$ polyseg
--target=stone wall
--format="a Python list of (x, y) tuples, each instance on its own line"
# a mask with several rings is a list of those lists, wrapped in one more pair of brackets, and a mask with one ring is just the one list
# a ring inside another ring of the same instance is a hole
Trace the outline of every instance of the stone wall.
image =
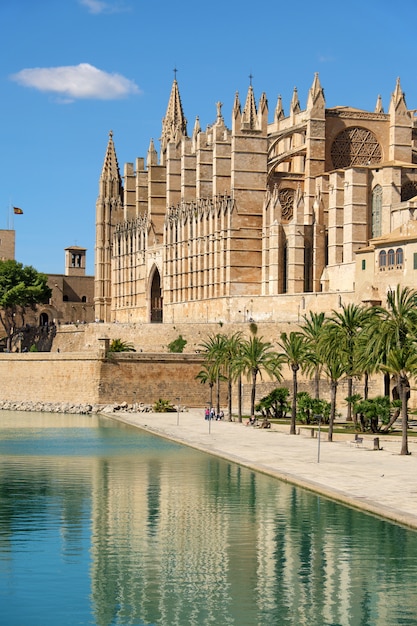
[[(119, 353), (110, 359), (104, 358), (103, 344), (102, 350), (65, 353), (0, 353), (1, 401), (85, 404), (102, 405), (127, 402), (128, 404), (141, 403), (152, 405), (160, 398), (176, 404), (176, 398), (180, 397), (180, 404), (190, 407), (204, 407), (210, 398), (210, 388), (194, 378), (202, 368), (203, 358), (200, 354)], [(291, 372), (286, 371), (281, 382), (272, 381), (264, 376), (258, 379), (257, 390), (257, 400), (266, 395), (276, 386), (287, 386), (291, 391)], [(250, 404), (250, 382), (243, 380), (243, 412), (248, 415)], [(376, 376), (370, 382), (370, 397), (382, 394), (382, 376)], [(346, 406), (344, 399), (347, 395), (346, 381), (341, 381), (338, 390), (338, 400), (339, 410), (343, 411)], [(300, 375), (299, 380), (299, 390), (314, 393), (312, 381)], [(227, 408), (227, 383), (222, 383), (221, 388), (221, 406)], [(329, 386), (324, 380), (321, 384), (321, 396), (329, 400)], [(354, 392), (362, 393), (363, 383), (358, 379), (354, 384)], [(233, 411), (237, 410), (235, 386), (233, 392)], [(413, 391), (410, 405), (416, 405)], [(215, 404), (215, 394), (213, 389), (213, 401)]]

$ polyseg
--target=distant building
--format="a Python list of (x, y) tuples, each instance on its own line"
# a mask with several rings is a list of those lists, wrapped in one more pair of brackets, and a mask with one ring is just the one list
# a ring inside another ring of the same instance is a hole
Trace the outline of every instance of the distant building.
[(306, 108), (302, 109), (295, 89), (286, 115), (280, 96), (270, 122), (267, 96), (262, 93), (257, 106), (253, 88), (250, 84), (243, 108), (237, 93), (231, 113), (231, 129), (226, 126), (219, 101), (215, 121), (203, 131), (197, 118), (189, 137), (177, 83), (174, 79), (162, 130), (159, 156), (151, 139), (147, 156), (126, 164), (121, 177), (111, 132), (100, 178), (96, 214), (95, 316), (106, 321), (174, 322), (193, 321), (295, 320), (310, 310), (330, 310), (348, 301), (385, 303), (387, 291), (397, 284), (417, 286), (417, 247), (414, 221), (417, 217), (417, 127), (414, 109), (409, 110), (398, 79), (386, 114), (379, 95), (373, 112), (345, 106), (326, 108), (324, 93), (317, 74), (308, 93)]
[(94, 276), (86, 276), (86, 249), (78, 246), (72, 246), (65, 249), (65, 274), (48, 274), (48, 286), (53, 290), (49, 303), (38, 306), (39, 325), (45, 325), (52, 322), (57, 324), (74, 323), (87, 323), (95, 320), (94, 305)]

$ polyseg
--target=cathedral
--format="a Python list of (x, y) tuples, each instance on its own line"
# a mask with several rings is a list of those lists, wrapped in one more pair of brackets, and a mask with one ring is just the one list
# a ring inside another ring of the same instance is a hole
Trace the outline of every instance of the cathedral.
[(414, 110), (409, 110), (398, 78), (385, 113), (381, 96), (377, 96), (375, 110), (367, 111), (347, 106), (326, 107), (324, 91), (316, 73), (303, 109), (295, 88), (286, 112), (280, 95), (271, 113), (265, 92), (256, 100), (252, 83), (243, 102), (236, 92), (229, 127), (225, 121), (221, 101), (213, 109), (214, 122), (203, 131), (197, 118), (189, 135), (176, 77), (173, 82), (159, 142), (159, 154), (152, 139), (146, 155), (124, 165), (120, 172), (112, 131), (109, 138), (100, 179), (96, 211), (95, 278), (95, 317), (106, 322), (148, 322), (152, 323), (209, 322), (225, 323), (283, 321), (296, 322), (309, 311), (330, 311), (347, 302), (385, 304), (386, 292), (398, 284), (416, 286), (417, 268), (417, 128)]

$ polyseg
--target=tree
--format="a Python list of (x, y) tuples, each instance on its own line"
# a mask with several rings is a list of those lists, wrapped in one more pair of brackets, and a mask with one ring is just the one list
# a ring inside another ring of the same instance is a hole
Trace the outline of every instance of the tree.
[(210, 372), (210, 377), (213, 378), (216, 384), (216, 405), (217, 413), (220, 413), (220, 381), (225, 379), (223, 374), (224, 362), (224, 354), (227, 341), (227, 336), (220, 333), (218, 333), (209, 337), (206, 341), (202, 342), (201, 347), (203, 351), (205, 364), (207, 371)]
[(292, 404), (291, 415), (290, 434), (296, 434), (297, 397), (298, 387), (298, 382), (297, 375), (299, 370), (305, 366), (307, 351), (304, 336), (300, 333), (292, 332), (288, 335), (283, 331), (279, 345), (282, 351), (280, 354), (281, 359), (289, 366), (292, 372)]
[(315, 398), (319, 400), (320, 394), (320, 376), (322, 364), (320, 357), (319, 343), (325, 319), (325, 315), (323, 312), (317, 313), (310, 311), (310, 317), (303, 316), (304, 321), (301, 326), (301, 332), (304, 336), (306, 340), (306, 346), (307, 350), (306, 355), (306, 371), (314, 373)]
[(11, 351), (12, 339), (19, 329), (25, 325), (25, 315), (28, 309), (35, 310), (37, 305), (48, 301), (51, 296), (51, 290), (47, 284), (48, 277), (44, 274), (40, 273), (31, 266), (26, 266), (14, 260), (9, 260), (5, 261), (0, 261), (0, 320), (6, 333), (7, 343), (7, 349)]
[(345, 373), (345, 368), (343, 362), (343, 348), (340, 344), (334, 343), (332, 335), (334, 328), (328, 321), (323, 325), (323, 331), (320, 340), (319, 348), (321, 361), (323, 365), (323, 370), (329, 381), (331, 394), (328, 436), (328, 441), (332, 442), (334, 425), (336, 415), (337, 390), (339, 381)]
[(238, 376), (235, 371), (236, 367), (236, 360), (240, 352), (242, 341), (242, 336), (240, 332), (236, 332), (230, 336), (225, 340), (220, 357), (223, 373), (227, 381), (228, 387), (228, 420), (232, 422), (232, 383)]
[(241, 344), (241, 349), (236, 359), (235, 372), (245, 375), (252, 382), (251, 391), (251, 406), (250, 404), (251, 417), (254, 417), (255, 413), (256, 384), (258, 375), (262, 376), (263, 371), (278, 380), (281, 378), (280, 371), (280, 359), (276, 352), (272, 351), (272, 344), (269, 342), (265, 342), (259, 337), (253, 335), (247, 340), (243, 340)]
[(202, 369), (198, 373), (195, 378), (200, 381), (201, 384), (208, 384), (210, 391), (210, 395), (209, 399), (210, 407), (213, 406), (213, 387), (217, 380), (217, 374), (215, 368), (208, 363), (204, 363)]
[(379, 307), (375, 321), (368, 335), (368, 344), (367, 348), (368, 354), (374, 353), (377, 358), (376, 369), (393, 375), (396, 385), (398, 396), (401, 401), (402, 433), (401, 455), (408, 455), (408, 400), (410, 388), (409, 378), (417, 375), (417, 348), (416, 344), (417, 326), (417, 291), (410, 288), (397, 285), (396, 289), (387, 293), (387, 308)]
[[(326, 325), (326, 335), (329, 345), (329, 349), (334, 350), (339, 354), (348, 383), (348, 397), (353, 396), (353, 377), (359, 373), (362, 373), (360, 365), (359, 353), (357, 347), (360, 330), (366, 325), (367, 315), (367, 311), (363, 306), (359, 306), (355, 304), (342, 305), (342, 312), (334, 310)], [(347, 421), (352, 420), (352, 405), (348, 401)]]

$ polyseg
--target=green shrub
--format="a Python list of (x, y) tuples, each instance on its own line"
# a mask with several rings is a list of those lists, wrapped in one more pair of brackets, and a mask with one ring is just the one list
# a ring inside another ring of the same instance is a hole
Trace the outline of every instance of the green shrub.
[(174, 353), (182, 353), (184, 350), (186, 343), (187, 345), (187, 340), (184, 339), (181, 334), (177, 337), (177, 338), (167, 345), (169, 352)]
[(153, 406), (153, 411), (159, 413), (171, 412), (175, 412), (176, 410), (169, 400), (164, 400), (160, 398)]

